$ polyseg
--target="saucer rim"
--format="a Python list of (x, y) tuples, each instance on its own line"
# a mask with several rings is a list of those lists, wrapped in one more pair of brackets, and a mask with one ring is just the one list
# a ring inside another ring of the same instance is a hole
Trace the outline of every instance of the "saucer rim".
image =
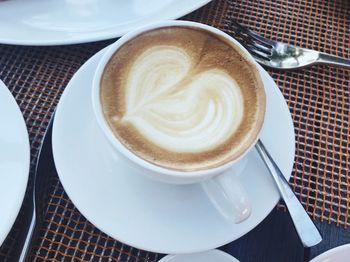
[[(234, 257), (230, 254), (221, 250), (217, 249), (213, 249), (209, 250), (193, 254), (193, 255), (197, 254), (206, 253), (213, 253), (219, 256), (221, 257), (219, 258), (225, 257), (223, 258), (228, 259), (232, 262), (239, 262), (239, 260)], [(158, 261), (159, 262), (170, 262), (175, 258), (178, 256), (189, 255), (187, 254), (170, 254), (168, 255), (167, 255)]]
[[(27, 188), (28, 180), (29, 179), (30, 163), (31, 154), (30, 153), (30, 144), (28, 130), (20, 108), (12, 94), (4, 82), (0, 80), (0, 89), (2, 90), (0, 93), (7, 94), (5, 99), (11, 101), (11, 108), (7, 108), (12, 112), (11, 114), (15, 115), (21, 126), (21, 138), (18, 138), (18, 140), (23, 140), (21, 143), (21, 158), (25, 159), (21, 166), (24, 168), (23, 174), (21, 172), (21, 180), (23, 180), (23, 183), (17, 193), (16, 198), (17, 199), (16, 203), (12, 208), (9, 215), (7, 215), (7, 219), (4, 224), (4, 234), (0, 234), (0, 248), (2, 244), (3, 244), (11, 230), (16, 220), (22, 206)], [(19, 183), (19, 181), (16, 182)]]
[(320, 254), (311, 260), (310, 262), (326, 262), (329, 261), (324, 259), (331, 259), (339, 253), (343, 251), (344, 251), (350, 255), (350, 244), (344, 244), (339, 246), (338, 246), (328, 250), (323, 253)]

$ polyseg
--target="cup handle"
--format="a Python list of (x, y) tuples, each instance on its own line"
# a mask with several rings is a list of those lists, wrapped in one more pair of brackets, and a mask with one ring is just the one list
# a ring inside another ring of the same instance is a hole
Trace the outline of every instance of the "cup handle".
[(201, 182), (201, 185), (203, 189), (212, 203), (216, 208), (225, 218), (234, 222), (235, 223), (240, 223), (247, 219), (250, 215), (251, 211), (251, 205), (248, 197), (246, 191), (242, 185), (234, 171), (235, 170), (230, 169), (222, 174), (208, 180)]

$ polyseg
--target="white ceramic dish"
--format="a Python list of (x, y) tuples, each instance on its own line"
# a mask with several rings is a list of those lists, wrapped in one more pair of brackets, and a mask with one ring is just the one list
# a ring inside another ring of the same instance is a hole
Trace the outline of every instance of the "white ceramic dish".
[(348, 245), (343, 245), (332, 249), (318, 256), (310, 261), (311, 262), (349, 262), (350, 260), (350, 244), (346, 244)]
[[(199, 252), (215, 248), (237, 239), (251, 230), (264, 219), (278, 202), (279, 194), (270, 175), (254, 149), (242, 161), (248, 161), (240, 178), (252, 202), (252, 214), (248, 219), (238, 225), (223, 218), (211, 204), (199, 185), (172, 185), (154, 181), (131, 169), (115, 155), (96, 122), (91, 103), (92, 78), (98, 62), (102, 55), (103, 49), (79, 69), (66, 88), (57, 108), (53, 129), (53, 151), (56, 167), (61, 181), (68, 195), (83, 215), (102, 231), (126, 244), (142, 249), (157, 252), (174, 254)], [(295, 149), (294, 130), (290, 113), (282, 94), (270, 76), (260, 67), (267, 94), (267, 105), (266, 119), (262, 134), (262, 139), (288, 179), (291, 174)]]
[(28, 134), (22, 114), (14, 98), (6, 86), (0, 80), (0, 121), (1, 125), (0, 132), (0, 245), (2, 244), (10, 230), (17, 216), (21, 206), (26, 189), (29, 174), (30, 156), (30, 151)]
[(213, 249), (215, 250), (211, 250), (199, 253), (180, 255), (170, 255), (166, 256), (160, 260), (158, 261), (161, 262), (239, 262), (239, 261), (230, 255), (220, 250), (219, 250)]
[(82, 43), (107, 39), (118, 37), (135, 28), (141, 25), (159, 20), (170, 19), (175, 19), (185, 15), (195, 10), (211, 1), (209, 0), (150, 0), (146, 1), (142, 0), (105, 0), (103, 1), (97, 0), (12, 0), (10, 1), (0, 1), (0, 43), (24, 45), (56, 45)]

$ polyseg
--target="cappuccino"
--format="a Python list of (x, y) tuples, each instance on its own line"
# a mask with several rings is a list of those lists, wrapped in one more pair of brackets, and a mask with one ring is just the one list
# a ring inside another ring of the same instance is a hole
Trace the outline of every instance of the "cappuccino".
[(207, 30), (183, 26), (173, 26), (160, 28), (145, 32), (128, 41), (117, 50), (104, 69), (100, 84), (100, 97), (103, 114), (106, 121), (116, 137), (126, 148), (141, 158), (151, 163), (165, 168), (183, 171), (203, 170), (220, 166), (241, 156), (257, 138), (263, 122), (265, 110), (265, 93), (259, 74), (255, 66), (246, 58), (244, 53), (233, 43)]

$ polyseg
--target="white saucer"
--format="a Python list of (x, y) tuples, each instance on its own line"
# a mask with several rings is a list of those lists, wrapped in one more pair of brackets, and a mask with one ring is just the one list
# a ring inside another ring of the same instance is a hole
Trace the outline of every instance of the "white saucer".
[(239, 261), (230, 255), (220, 250), (215, 249), (213, 250), (206, 251), (204, 252), (191, 254), (177, 255), (170, 255), (166, 256), (160, 260), (158, 261), (161, 262), (239, 262)]
[(311, 262), (349, 262), (350, 258), (350, 244), (346, 244), (332, 249), (318, 256), (310, 261)]
[(0, 80), (0, 121), (1, 125), (0, 132), (0, 246), (2, 244), (16, 219), (22, 203), (26, 189), (29, 174), (30, 156), (30, 151), (28, 133), (22, 114), (14, 98), (6, 86)]
[[(79, 69), (66, 88), (57, 108), (53, 129), (53, 152), (57, 170), (61, 181), (68, 195), (83, 215), (97, 227), (112, 237), (137, 248), (157, 252), (174, 254), (199, 252), (215, 248), (235, 240), (250, 231), (264, 219), (278, 202), (279, 196), (271, 177), (255, 150), (249, 153), (246, 158), (247, 164), (241, 175), (241, 180), (252, 202), (252, 215), (241, 224), (235, 224), (224, 219), (211, 204), (199, 185), (172, 185), (156, 182), (128, 168), (122, 160), (115, 157), (109, 145), (96, 123), (91, 103), (91, 83), (97, 63), (102, 54), (103, 49)], [(291, 176), (295, 148), (294, 131), (291, 116), (283, 96), (269, 75), (261, 67), (261, 73), (266, 87), (268, 102), (266, 117), (266, 124), (262, 132), (262, 139), (287, 178)]]
[(142, 25), (160, 20), (175, 19), (185, 15), (189, 13), (211, 1), (210, 0), (102, 0), (12, 0), (10, 1), (0, 1), (0, 43), (24, 45), (56, 45), (82, 43), (107, 39), (118, 37), (133, 29)]

